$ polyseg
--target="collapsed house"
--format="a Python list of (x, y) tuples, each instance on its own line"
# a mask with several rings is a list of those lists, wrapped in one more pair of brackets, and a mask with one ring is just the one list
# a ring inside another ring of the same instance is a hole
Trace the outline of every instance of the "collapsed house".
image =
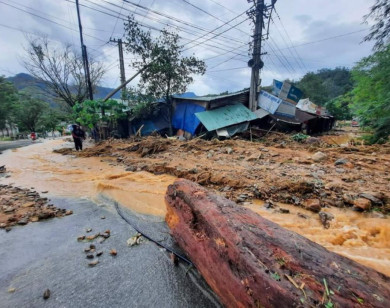
[[(229, 94), (212, 96), (197, 96), (193, 93), (187, 93), (172, 96), (173, 104), (172, 125), (178, 135), (188, 139), (195, 135), (199, 136), (208, 133), (214, 133), (220, 137), (230, 137), (238, 133), (246, 131), (251, 126), (270, 130), (275, 129), (287, 132), (302, 131), (308, 134), (316, 134), (328, 131), (334, 126), (334, 118), (322, 107), (317, 106), (308, 99), (302, 99), (303, 92), (287, 82), (281, 82), (274, 80), (272, 94), (261, 89), (258, 99), (258, 109), (253, 112), (248, 109), (249, 103), (249, 89)], [(131, 119), (131, 135), (142, 127), (142, 134), (147, 135), (154, 131), (162, 133), (169, 127), (169, 110), (165, 100), (160, 100), (156, 103), (159, 111), (147, 119)]]

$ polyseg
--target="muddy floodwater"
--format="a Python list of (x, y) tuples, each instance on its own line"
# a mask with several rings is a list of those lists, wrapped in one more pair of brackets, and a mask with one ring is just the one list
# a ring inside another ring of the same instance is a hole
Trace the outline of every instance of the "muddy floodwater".
[[(0, 155), (0, 165), (5, 165), (12, 177), (0, 179), (0, 183), (13, 183), (17, 186), (33, 188), (39, 192), (48, 191), (50, 195), (61, 196), (70, 196), (90, 199), (96, 202), (102, 196), (118, 201), (121, 205), (141, 213), (164, 217), (165, 210), (164, 196), (167, 186), (174, 181), (175, 177), (167, 175), (156, 175), (146, 172), (128, 172), (112, 158), (98, 157), (83, 158), (53, 153), (53, 149), (65, 146), (70, 148), (72, 144), (61, 139), (57, 139), (35, 144), (27, 147), (7, 151)], [(390, 220), (373, 213), (364, 214), (355, 212), (349, 209), (329, 208), (323, 210), (335, 215), (328, 230), (324, 228), (318, 219), (318, 215), (291, 205), (283, 204), (279, 206), (289, 210), (289, 213), (282, 213), (273, 209), (266, 209), (261, 201), (256, 201), (245, 206), (266, 218), (302, 235), (332, 251), (336, 252), (390, 276)], [(345, 140), (335, 140), (338, 144)]]

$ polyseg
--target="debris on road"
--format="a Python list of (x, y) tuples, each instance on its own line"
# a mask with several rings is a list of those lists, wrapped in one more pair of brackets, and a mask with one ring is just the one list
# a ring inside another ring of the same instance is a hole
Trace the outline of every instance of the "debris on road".
[(48, 289), (46, 289), (43, 294), (43, 297), (46, 301), (49, 297), (50, 299), (51, 293), (52, 292)]
[(99, 262), (99, 260), (97, 259), (93, 261), (88, 263), (89, 266), (92, 267), (96, 266)]
[(48, 204), (48, 199), (40, 197), (39, 193), (33, 190), (28, 189), (24, 189), (10, 185), (4, 185), (0, 184), (0, 228), (3, 228), (9, 231), (14, 225), (25, 225), (31, 222), (35, 222), (46, 219), (57, 217), (62, 217), (66, 215), (70, 215), (74, 212), (58, 208), (52, 204)]
[(141, 236), (143, 236), (139, 233), (136, 234), (136, 235), (132, 237), (127, 240), (127, 245), (131, 247), (132, 246), (140, 244), (141, 240)]

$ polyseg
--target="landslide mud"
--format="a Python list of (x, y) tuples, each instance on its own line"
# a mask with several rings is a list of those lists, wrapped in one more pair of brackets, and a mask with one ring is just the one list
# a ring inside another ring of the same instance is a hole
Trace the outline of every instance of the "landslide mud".
[[(54, 140), (11, 151), (7, 151), (0, 155), (0, 165), (5, 165), (10, 178), (1, 178), (0, 183), (10, 183), (27, 188), (33, 187), (38, 192), (49, 191), (48, 195), (69, 196), (92, 199), (99, 203), (99, 196), (103, 195), (117, 201), (122, 205), (141, 213), (155, 215), (163, 218), (166, 212), (164, 197), (167, 186), (178, 177), (185, 177), (255, 210), (266, 218), (303, 235), (333, 251), (344, 255), (390, 276), (390, 221), (384, 213), (388, 212), (388, 205), (390, 176), (387, 171), (390, 163), (390, 146), (356, 146), (340, 147), (332, 143), (315, 140), (315, 144), (303, 144), (291, 141), (290, 137), (276, 134), (257, 142), (250, 142), (241, 140), (215, 141), (194, 140), (187, 142), (152, 137), (136, 140), (107, 141), (78, 153), (71, 149), (74, 144), (60, 140)], [(363, 213), (356, 212), (350, 202), (361, 193), (368, 191), (383, 199), (382, 205), (372, 204), (371, 210)], [(304, 209), (304, 201), (310, 197), (321, 201), (321, 212), (329, 212), (335, 216), (327, 230), (321, 223), (318, 214)], [(328, 156), (324, 161), (314, 162), (311, 157), (319, 150)], [(342, 136), (329, 136), (338, 143), (344, 143), (352, 138)], [(264, 205), (265, 200), (272, 200), (276, 207), (267, 209)], [(335, 166), (335, 161), (341, 158), (349, 160), (347, 164)], [(63, 155), (52, 152), (57, 149), (70, 155)], [(288, 214), (279, 208), (289, 210)]]
[[(355, 200), (365, 193), (375, 197), (375, 202), (371, 202), (369, 209), (385, 213), (389, 212), (390, 189), (390, 176), (386, 169), (390, 166), (390, 145), (335, 147), (319, 140), (317, 144), (300, 144), (280, 135), (275, 135), (261, 143), (237, 140), (220, 141), (216, 140), (208, 141), (198, 139), (185, 142), (157, 137), (149, 137), (138, 140), (107, 141), (78, 154), (80, 157), (109, 156), (116, 159), (116, 162), (126, 166), (127, 170), (136, 171), (147, 171), (158, 175), (165, 174), (188, 179), (220, 192), (224, 196), (239, 203), (255, 199), (270, 200), (303, 206), (307, 206), (307, 200), (317, 199), (321, 206), (351, 207), (356, 204)], [(320, 161), (313, 160), (314, 154), (321, 151), (325, 157)], [(343, 160), (342, 164), (335, 163), (339, 158)], [(357, 210), (366, 210), (355, 206)]]

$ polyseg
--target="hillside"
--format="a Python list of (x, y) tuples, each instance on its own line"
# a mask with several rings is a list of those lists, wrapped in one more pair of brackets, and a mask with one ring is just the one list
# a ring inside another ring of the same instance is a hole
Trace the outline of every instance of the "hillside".
[[(31, 91), (38, 94), (43, 100), (47, 102), (53, 107), (59, 107), (58, 103), (46, 95), (45, 94), (46, 84), (40, 80), (35, 78), (28, 74), (24, 73), (20, 73), (12, 77), (8, 77), (7, 80), (13, 83), (17, 90)], [(101, 99), (105, 97), (109, 92), (113, 90), (112, 88), (98, 86), (94, 95), (94, 99)], [(120, 91), (114, 95), (113, 98), (120, 98)]]

